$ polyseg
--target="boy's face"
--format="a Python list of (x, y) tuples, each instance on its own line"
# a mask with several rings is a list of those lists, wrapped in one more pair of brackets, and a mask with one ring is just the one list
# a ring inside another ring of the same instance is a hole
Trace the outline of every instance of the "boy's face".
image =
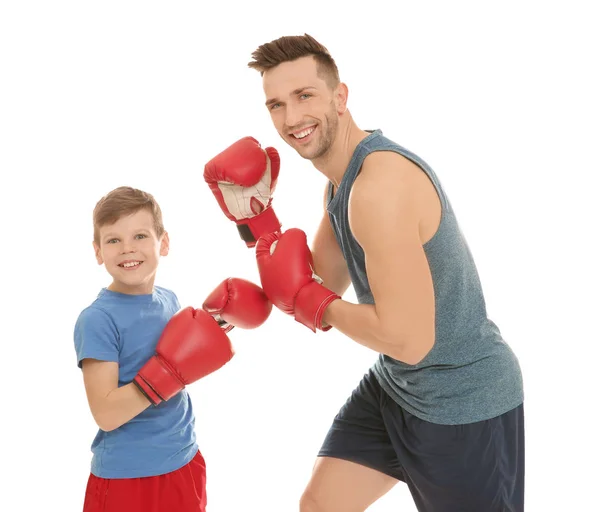
[(131, 215), (121, 217), (118, 221), (111, 225), (104, 225), (99, 230), (99, 244), (93, 242), (97, 261), (100, 265), (104, 264), (107, 271), (113, 278), (113, 282), (108, 288), (113, 291), (130, 294), (147, 294), (152, 293), (156, 273), (160, 256), (167, 256), (169, 248), (169, 240), (166, 231), (160, 239), (156, 234), (152, 215), (148, 210), (143, 209)]

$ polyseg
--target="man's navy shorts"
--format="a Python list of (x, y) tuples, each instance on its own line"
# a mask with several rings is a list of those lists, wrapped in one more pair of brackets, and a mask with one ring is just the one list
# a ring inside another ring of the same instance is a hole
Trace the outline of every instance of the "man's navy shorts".
[(423, 421), (401, 408), (380, 386), (373, 373), (369, 370), (335, 418), (318, 455), (348, 460), (376, 470), (407, 483), (419, 512), (522, 512), (524, 508), (524, 418), (523, 405), (492, 419), (461, 425), (441, 425)]

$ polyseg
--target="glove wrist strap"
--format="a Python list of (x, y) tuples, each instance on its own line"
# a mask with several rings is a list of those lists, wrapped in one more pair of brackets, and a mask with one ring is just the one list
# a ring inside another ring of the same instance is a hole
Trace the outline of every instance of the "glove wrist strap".
[(238, 231), (243, 241), (246, 242), (247, 247), (251, 248), (255, 247), (257, 241), (263, 235), (279, 231), (281, 227), (281, 223), (277, 217), (271, 205), (270, 205), (259, 214), (253, 217), (236, 221)]
[(322, 326), (322, 318), (325, 310), (335, 299), (341, 299), (341, 297), (316, 281), (313, 281), (302, 288), (295, 299), (294, 310), (296, 320), (309, 328), (315, 333), (317, 329), (323, 331), (328, 331), (332, 326)]
[[(161, 401), (166, 401), (183, 389), (184, 385), (162, 362), (159, 356), (155, 355), (141, 368), (134, 381), (144, 394), (148, 393), (148, 388), (150, 388), (151, 394), (159, 397)], [(156, 406), (155, 397), (146, 395)]]

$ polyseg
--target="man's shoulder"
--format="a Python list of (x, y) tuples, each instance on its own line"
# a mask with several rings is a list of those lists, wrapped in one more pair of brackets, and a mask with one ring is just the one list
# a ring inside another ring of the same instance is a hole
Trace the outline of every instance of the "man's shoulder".
[(377, 151), (369, 154), (365, 159), (361, 172), (353, 183), (348, 202), (348, 212), (350, 225), (355, 236), (366, 235), (373, 229), (372, 223), (377, 223), (377, 228), (395, 230), (404, 222), (406, 227), (418, 225), (426, 214), (422, 201), (431, 195), (431, 181), (421, 168), (409, 159), (398, 153), (391, 151)]
[(364, 160), (361, 171), (352, 185), (351, 198), (360, 198), (370, 202), (377, 199), (382, 200), (390, 200), (390, 192), (397, 193), (401, 191), (409, 192), (416, 187), (423, 176), (422, 170), (410, 160), (398, 153), (386, 150), (371, 152)]
[(394, 176), (409, 176), (423, 173), (423, 169), (410, 158), (404, 154), (391, 148), (383, 148), (370, 152), (364, 159), (359, 177), (368, 174), (373, 174), (375, 179), (384, 179), (385, 173), (393, 173)]
[(390, 200), (392, 196), (399, 197), (398, 193), (410, 196), (419, 197), (425, 194), (429, 195), (433, 190), (437, 178), (429, 166), (418, 156), (403, 148), (397, 149), (387, 147), (369, 153), (364, 159), (361, 170), (352, 187), (352, 194), (357, 195), (355, 189), (371, 190), (371, 196), (377, 196), (377, 191), (381, 191), (382, 199), (386, 197)]
[(382, 166), (399, 167), (406, 170), (422, 174), (423, 171), (430, 171), (431, 167), (423, 158), (410, 149), (395, 140), (385, 136), (380, 130), (374, 130), (377, 136), (369, 139), (365, 146), (368, 154), (364, 158), (363, 165), (375, 167)]

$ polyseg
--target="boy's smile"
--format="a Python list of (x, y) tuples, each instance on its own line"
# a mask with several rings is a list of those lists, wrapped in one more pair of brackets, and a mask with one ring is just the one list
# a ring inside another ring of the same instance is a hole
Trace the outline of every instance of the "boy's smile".
[(123, 262), (118, 264), (118, 266), (123, 268), (127, 270), (134, 270), (138, 268), (143, 262), (138, 260), (127, 260)]

